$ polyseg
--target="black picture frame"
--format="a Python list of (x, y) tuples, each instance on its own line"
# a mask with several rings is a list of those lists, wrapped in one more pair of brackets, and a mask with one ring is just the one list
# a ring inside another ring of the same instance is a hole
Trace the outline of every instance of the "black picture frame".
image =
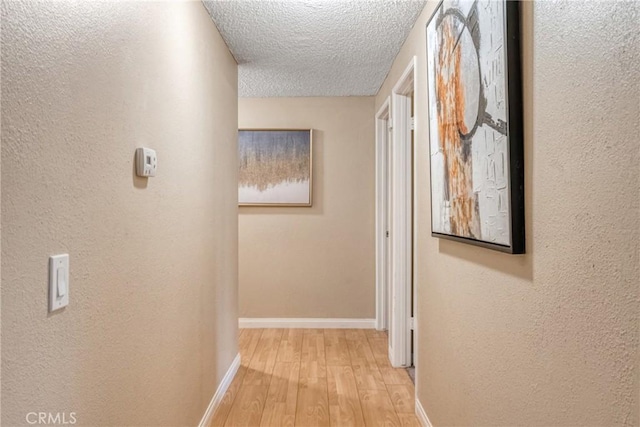
[[(431, 235), (435, 237), (474, 245), (511, 254), (524, 254), (526, 250), (525, 229), (524, 144), (521, 58), (520, 47), (520, 1), (513, 1), (501, 0), (504, 5), (504, 40), (506, 72), (507, 103), (506, 110), (507, 147), (509, 194), (509, 229), (510, 243), (507, 245), (470, 237), (434, 231), (434, 201), (433, 197), (434, 189), (432, 152), (431, 144), (433, 144), (431, 122), (429, 128), (430, 141), (429, 154), (430, 169), (431, 221)], [(441, 1), (434, 11), (426, 26), (427, 50), (427, 62), (429, 62), (429, 27), (438, 17), (442, 17), (442, 9), (445, 2)], [(429, 115), (438, 114), (429, 100), (428, 105)], [(431, 87), (428, 81), (427, 88)]]

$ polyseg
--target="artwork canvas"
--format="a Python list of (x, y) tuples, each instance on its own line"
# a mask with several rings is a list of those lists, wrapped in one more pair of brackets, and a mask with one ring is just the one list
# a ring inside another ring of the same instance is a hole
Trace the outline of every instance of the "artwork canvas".
[(432, 230), (432, 236), (474, 244), (510, 253), (524, 253), (524, 185), (521, 81), (519, 43), (519, 4), (515, 1), (485, 0), (445, 0), (439, 4), (427, 25), (427, 49)]
[(238, 133), (239, 171), (238, 195), (240, 206), (312, 206), (312, 130), (242, 129)]

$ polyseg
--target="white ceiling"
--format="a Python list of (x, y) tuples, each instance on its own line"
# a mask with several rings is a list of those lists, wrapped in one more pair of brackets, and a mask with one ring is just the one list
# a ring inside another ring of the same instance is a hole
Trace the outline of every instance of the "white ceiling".
[(394, 59), (425, 4), (424, 0), (289, 0), (284, 1), (256, 0), (209, 1), (205, 0), (204, 4), (239, 65), (239, 96), (244, 97), (316, 96), (352, 96), (375, 95), (386, 77)]

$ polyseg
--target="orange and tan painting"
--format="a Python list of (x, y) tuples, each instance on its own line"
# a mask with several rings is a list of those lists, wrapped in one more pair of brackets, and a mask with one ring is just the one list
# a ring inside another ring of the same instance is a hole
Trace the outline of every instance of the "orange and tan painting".
[(427, 43), (431, 180), (432, 206), (432, 229), (434, 233), (467, 238), (505, 246), (510, 245), (508, 139), (506, 86), (506, 62), (504, 44), (505, 13), (504, 2), (492, 0), (478, 1), (443, 1), (427, 26)]
[(299, 205), (306, 206), (311, 205), (311, 130), (238, 130), (238, 141), (239, 167), (238, 171), (239, 187), (239, 205), (249, 205), (253, 204), (262, 205)]

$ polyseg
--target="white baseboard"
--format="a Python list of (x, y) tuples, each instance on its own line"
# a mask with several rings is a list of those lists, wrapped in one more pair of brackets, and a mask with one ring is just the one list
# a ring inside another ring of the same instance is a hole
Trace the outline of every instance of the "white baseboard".
[(416, 396), (415, 403), (415, 412), (417, 417), (419, 421), (423, 427), (433, 427), (420, 401), (419, 401)]
[(328, 318), (239, 318), (239, 328), (308, 328), (331, 329), (375, 329), (375, 319)]
[(215, 411), (222, 401), (225, 394), (233, 380), (240, 366), (241, 362), (240, 354), (237, 354), (228, 370), (224, 376), (208, 406), (199, 424), (199, 427), (208, 427)]

